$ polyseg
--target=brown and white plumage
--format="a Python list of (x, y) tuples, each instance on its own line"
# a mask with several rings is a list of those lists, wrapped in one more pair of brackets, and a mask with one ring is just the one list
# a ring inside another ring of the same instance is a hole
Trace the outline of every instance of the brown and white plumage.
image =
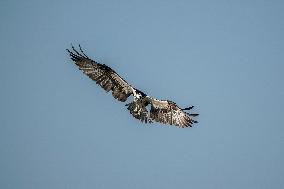
[(99, 85), (107, 92), (112, 91), (112, 94), (114, 98), (120, 101), (125, 102), (130, 95), (132, 94), (133, 88), (122, 78), (113, 70), (109, 67), (104, 64), (101, 64), (95, 61), (90, 59), (89, 57), (85, 55), (80, 46), (80, 52), (78, 52), (72, 45), (72, 47), (73, 52), (68, 49), (66, 50), (70, 53), (71, 58), (83, 73), (93, 80)]
[[(187, 127), (191, 127), (193, 123), (198, 123), (191, 118), (196, 116), (199, 114), (189, 114), (184, 110), (189, 110), (193, 108), (193, 106), (188, 108), (182, 109), (177, 106), (174, 102), (167, 100), (158, 100), (150, 97), (145, 94), (141, 91), (133, 87), (129, 84), (113, 70), (105, 64), (101, 64), (89, 58), (83, 51), (79, 45), (80, 52), (76, 50), (73, 46), (71, 50), (67, 49), (71, 58), (83, 73), (93, 80), (99, 85), (107, 92), (111, 91), (114, 98), (122, 102), (126, 101), (131, 94), (134, 98), (132, 102), (126, 104), (127, 108), (132, 116), (141, 121), (147, 123), (151, 123), (154, 121), (159, 122), (165, 124), (174, 125), (182, 128)], [(148, 111), (147, 106), (150, 106), (150, 111)]]
[(176, 105), (177, 104), (173, 102), (168, 100), (164, 100), (150, 99), (151, 106), (150, 115), (151, 119), (155, 121), (160, 123), (174, 125), (180, 127), (191, 127), (193, 123), (198, 123), (190, 117), (196, 117), (199, 114), (190, 114), (184, 111), (184, 110), (188, 110), (193, 108), (194, 107), (190, 107), (186, 109), (182, 109)]

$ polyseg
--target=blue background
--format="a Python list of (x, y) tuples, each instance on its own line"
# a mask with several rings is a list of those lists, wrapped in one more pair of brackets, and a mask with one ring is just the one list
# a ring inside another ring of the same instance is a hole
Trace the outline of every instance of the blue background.
[[(135, 189), (154, 188), (172, 189), (231, 188), (239, 189), (284, 188), (284, 115), (284, 35), (284, 4), (282, 0), (262, 1), (231, 1), (227, 0), (211, 1), (50, 1), (30, 1), (0, 0), (0, 7), (0, 53), (1, 57), (0, 82), (1, 96), (0, 117), (0, 189), (7, 189), (118, 188), (131, 188)], [(113, 68), (131, 84), (153, 97), (172, 100), (181, 106), (195, 105), (199, 123), (192, 128), (183, 129), (159, 124), (144, 125), (129, 115), (124, 104), (116, 101), (80, 72), (70, 60), (65, 50), (71, 43), (76, 45), (80, 43), (90, 57)]]

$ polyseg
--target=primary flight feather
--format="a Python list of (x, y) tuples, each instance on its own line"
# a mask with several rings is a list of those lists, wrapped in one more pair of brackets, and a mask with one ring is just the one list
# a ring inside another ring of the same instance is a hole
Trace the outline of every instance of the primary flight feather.
[[(165, 124), (174, 125), (183, 128), (188, 127), (192, 127), (192, 123), (198, 123), (191, 118), (199, 115), (197, 114), (191, 114), (185, 111), (192, 109), (193, 106), (183, 109), (179, 107), (173, 102), (169, 100), (159, 100), (151, 97), (147, 95), (141, 91), (135, 88), (129, 84), (112, 69), (105, 64), (101, 64), (91, 59), (85, 54), (80, 45), (79, 46), (79, 51), (72, 46), (71, 50), (67, 49), (68, 52), (71, 58), (83, 73), (93, 80), (99, 85), (107, 92), (111, 91), (114, 98), (121, 102), (125, 102), (131, 94), (134, 97), (132, 102), (126, 104), (127, 108), (132, 116), (141, 121), (147, 123), (151, 123), (154, 121), (159, 122)], [(150, 106), (150, 111), (145, 107)]]

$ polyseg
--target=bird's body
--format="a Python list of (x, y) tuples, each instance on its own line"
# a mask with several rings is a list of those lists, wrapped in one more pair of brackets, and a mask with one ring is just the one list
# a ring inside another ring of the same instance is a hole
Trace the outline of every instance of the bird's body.
[[(147, 123), (151, 123), (154, 121), (166, 124), (174, 125), (178, 127), (192, 127), (192, 124), (198, 122), (190, 118), (199, 115), (197, 114), (190, 114), (184, 111), (189, 110), (193, 108), (193, 106), (188, 108), (182, 109), (173, 102), (168, 100), (159, 100), (151, 97), (147, 95), (143, 92), (133, 87), (129, 84), (112, 69), (105, 64), (101, 64), (89, 58), (83, 51), (80, 46), (80, 53), (72, 46), (72, 50), (66, 49), (69, 53), (71, 58), (79, 68), (85, 74), (99, 85), (107, 92), (113, 91), (112, 92), (113, 97), (119, 101), (124, 102), (132, 95), (134, 97), (132, 102), (126, 104), (127, 108), (132, 116), (141, 121)], [(150, 111), (146, 108), (150, 105)]]

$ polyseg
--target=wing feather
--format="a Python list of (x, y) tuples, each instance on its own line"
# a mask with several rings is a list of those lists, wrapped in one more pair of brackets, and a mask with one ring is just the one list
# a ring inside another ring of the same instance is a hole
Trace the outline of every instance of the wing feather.
[(159, 100), (151, 98), (149, 98), (150, 100), (149, 102), (151, 103), (150, 118), (155, 121), (158, 122), (165, 124), (174, 125), (178, 127), (184, 128), (185, 127), (192, 127), (192, 123), (197, 123), (189, 116), (194, 115), (198, 115), (196, 114), (189, 114), (177, 106), (174, 102), (166, 100)]
[(80, 51), (79, 53), (72, 45), (72, 50), (67, 49), (71, 58), (83, 73), (93, 80), (99, 85), (107, 92), (112, 91), (112, 94), (114, 98), (120, 101), (125, 102), (130, 95), (133, 94), (133, 89), (131, 85), (130, 85), (122, 78), (112, 69), (104, 64), (101, 64), (89, 58), (83, 51), (79, 45)]

